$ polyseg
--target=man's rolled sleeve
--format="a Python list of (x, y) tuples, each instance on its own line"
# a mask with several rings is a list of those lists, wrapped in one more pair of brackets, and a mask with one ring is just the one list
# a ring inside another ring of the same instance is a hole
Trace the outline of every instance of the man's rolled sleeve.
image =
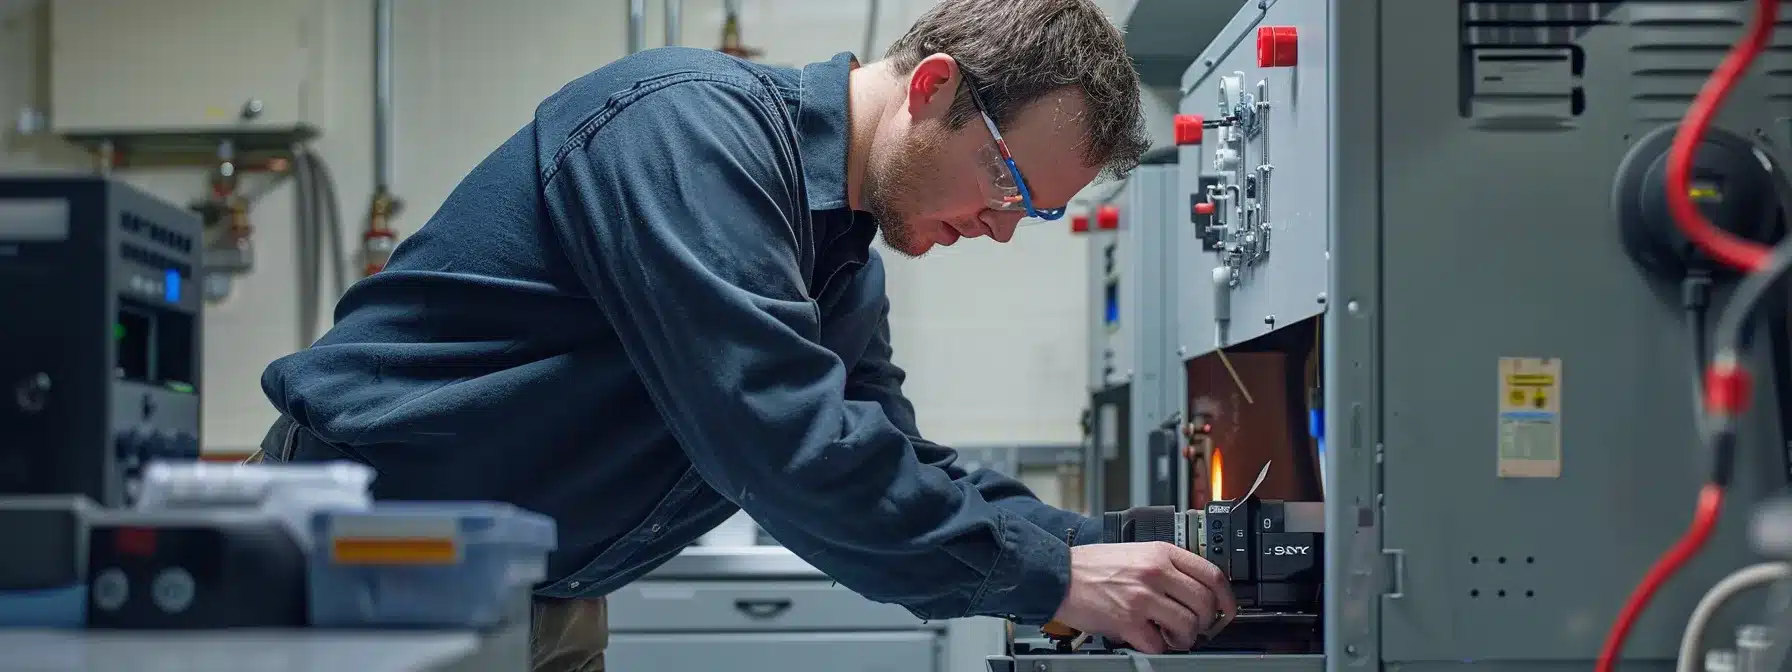
[[(890, 422), (905, 434), (921, 461), (942, 470), (956, 482), (970, 486), (1003, 512), (1004, 526), (1034, 526), (1052, 535), (1050, 542), (1031, 534), (1007, 536), (1004, 545), (1027, 556), (1031, 561), (998, 566), (982, 598), (995, 602), (1037, 598), (1051, 602), (1054, 611), (1068, 589), (1069, 573), (1068, 546), (1101, 542), (1101, 520), (1045, 504), (1023, 482), (987, 468), (969, 472), (955, 464), (958, 452), (920, 437), (913, 405), (901, 391), (907, 374), (894, 363), (886, 300), (876, 332), (848, 378), (847, 398), (877, 402)], [(1033, 614), (1013, 614), (1024, 624), (1038, 624), (1050, 619), (1051, 609), (1040, 619), (1038, 605), (1033, 605)], [(1025, 586), (1024, 594), (1014, 594), (1018, 586)]]
[[(1013, 614), (1033, 623), (1049, 619), (1061, 602), (1068, 552), (1061, 539), (992, 505), (975, 486), (921, 460), (909, 439), (874, 402), (846, 399), (847, 370), (840, 358), (819, 344), (820, 317), (803, 270), (805, 210), (798, 159), (779, 105), (751, 81), (703, 76), (657, 81), (601, 112), (585, 140), (576, 139), (544, 175), (549, 212), (583, 282), (605, 314), (671, 434), (709, 485), (748, 512), (785, 546), (845, 586), (874, 600), (901, 604), (923, 618)], [(676, 162), (656, 162), (650, 157), (679, 157)]]
[(1003, 555), (995, 565), (971, 609), (972, 613), (1000, 615), (1023, 625), (1043, 625), (1053, 618), (1068, 592), (1070, 563), (1069, 546), (1056, 536), (1042, 535), (1039, 527), (1004, 509), (998, 516), (1001, 522)]

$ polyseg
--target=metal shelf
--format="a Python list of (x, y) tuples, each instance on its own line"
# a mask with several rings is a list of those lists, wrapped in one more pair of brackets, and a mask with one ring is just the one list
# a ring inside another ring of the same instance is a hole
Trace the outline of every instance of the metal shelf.
[(220, 145), (228, 141), (233, 146), (236, 162), (246, 167), (257, 165), (273, 159), (290, 158), (294, 147), (318, 137), (320, 131), (306, 124), (280, 128), (250, 127), (234, 130), (204, 129), (173, 130), (158, 132), (90, 133), (85, 132), (61, 134), (62, 139), (97, 154), (110, 143), (115, 167), (211, 166), (217, 162)]

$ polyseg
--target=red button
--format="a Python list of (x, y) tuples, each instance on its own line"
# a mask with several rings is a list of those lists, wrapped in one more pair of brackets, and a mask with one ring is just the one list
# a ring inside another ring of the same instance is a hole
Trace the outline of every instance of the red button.
[(1190, 114), (1178, 114), (1173, 117), (1174, 142), (1178, 146), (1197, 145), (1203, 143), (1204, 129), (1204, 120), (1202, 116)]
[(156, 530), (149, 528), (124, 527), (117, 529), (114, 533), (114, 550), (120, 554), (143, 557), (151, 557), (155, 555), (156, 541)]
[(1297, 28), (1293, 26), (1278, 26), (1274, 33), (1277, 43), (1277, 67), (1296, 67), (1299, 61), (1298, 37)]
[(1090, 217), (1086, 214), (1077, 214), (1072, 216), (1071, 223), (1071, 231), (1074, 233), (1087, 233), (1090, 229)]
[(1214, 214), (1215, 210), (1215, 205), (1211, 202), (1199, 202), (1194, 205), (1194, 214), (1206, 216)]
[(1117, 230), (1119, 222), (1119, 211), (1116, 206), (1108, 205), (1104, 205), (1097, 210), (1096, 217), (1096, 223), (1098, 228), (1102, 230)]
[(1261, 26), (1257, 32), (1257, 53), (1259, 67), (1292, 67), (1298, 65), (1298, 32), (1295, 26)]

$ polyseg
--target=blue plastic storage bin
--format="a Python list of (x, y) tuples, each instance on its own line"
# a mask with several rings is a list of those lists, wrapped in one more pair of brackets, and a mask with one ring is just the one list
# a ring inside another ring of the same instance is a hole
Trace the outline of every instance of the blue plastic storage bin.
[(86, 614), (88, 587), (84, 584), (59, 588), (0, 592), (0, 628), (82, 628), (86, 623)]
[(488, 628), (499, 624), (519, 591), (544, 579), (547, 555), (556, 547), (556, 524), (548, 517), (505, 504), (481, 502), (381, 502), (366, 510), (324, 510), (312, 515), (313, 548), (309, 574), (309, 609), (311, 625), (322, 627)]

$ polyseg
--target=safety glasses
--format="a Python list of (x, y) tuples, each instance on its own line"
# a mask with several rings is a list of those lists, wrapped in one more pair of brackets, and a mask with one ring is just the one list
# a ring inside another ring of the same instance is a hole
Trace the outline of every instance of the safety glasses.
[(993, 210), (1024, 213), (1028, 217), (1049, 221), (1060, 219), (1065, 214), (1065, 208), (1035, 209), (1028, 185), (1010, 152), (997, 125), (977, 91), (978, 87), (970, 75), (964, 74), (965, 83), (973, 104), (977, 109), (991, 137), (991, 143), (984, 145), (980, 152), (980, 164), (985, 168), (992, 189), (987, 194), (987, 206)]

